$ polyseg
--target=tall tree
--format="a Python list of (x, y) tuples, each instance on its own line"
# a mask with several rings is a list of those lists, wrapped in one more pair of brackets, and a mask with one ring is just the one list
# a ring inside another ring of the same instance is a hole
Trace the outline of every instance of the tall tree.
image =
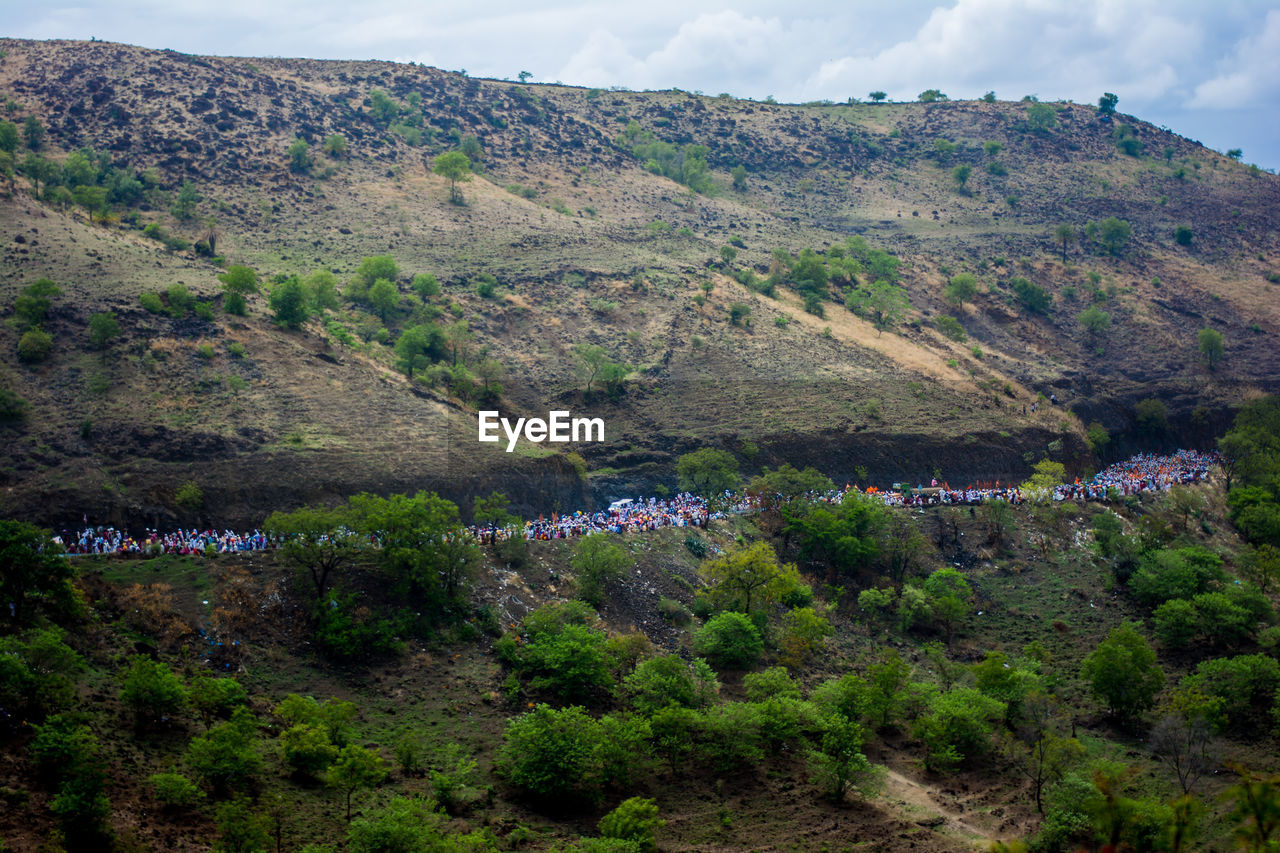
[(460, 151), (450, 151), (436, 157), (433, 164), (433, 172), (447, 179), (450, 184), (450, 200), (455, 204), (462, 204), (464, 199), (456, 184), (471, 180), (472, 165), (467, 155)]

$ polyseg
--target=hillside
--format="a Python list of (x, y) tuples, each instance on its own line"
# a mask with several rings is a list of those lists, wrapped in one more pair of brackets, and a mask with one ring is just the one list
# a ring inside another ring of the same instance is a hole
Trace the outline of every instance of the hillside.
[[(1099, 464), (1085, 443), (1085, 426), (1096, 421), (1110, 432), (1109, 454), (1176, 444), (1208, 444), (1242, 398), (1276, 388), (1280, 315), (1274, 296), (1280, 181), (1127, 115), (1100, 122), (1093, 106), (1051, 104), (1052, 122), (1029, 126), (1030, 103), (776, 105), (671, 91), (638, 93), (480, 80), (424, 67), (389, 63), (199, 57), (105, 43), (0, 41), (0, 88), (19, 127), (33, 115), (47, 131), (41, 154), (65, 177), (68, 155), (87, 147), (140, 184), (126, 203), (78, 206), (73, 186), (37, 189), (19, 149), (16, 177), (0, 184), (0, 303), (7, 311), (24, 288), (46, 276), (60, 288), (45, 320), (53, 351), (40, 363), (19, 361), (17, 318), (0, 331), (4, 386), (28, 402), (25, 420), (8, 427), (9, 461), (0, 474), (4, 512), (53, 524), (82, 517), (160, 527), (176, 521), (256, 525), (268, 511), (370, 491), (436, 490), (458, 500), (502, 486), (526, 513), (567, 509), (674, 482), (674, 457), (704, 445), (727, 448), (747, 467), (817, 464), (836, 480), (1019, 479), (1046, 453), (1078, 470)], [(560, 407), (606, 419), (607, 442), (559, 449), (525, 443), (514, 455), (475, 442), (477, 392), (438, 371), (407, 381), (392, 349), (407, 327), (466, 320), (463, 362), (474, 373), (487, 358), (502, 365), (500, 409), (527, 416)], [(293, 332), (272, 326), (265, 294), (250, 297), (248, 315), (147, 312), (138, 297), (179, 283), (217, 310), (225, 266), (249, 265), (268, 287), (325, 269), (344, 287), (368, 256), (394, 257), (399, 301), (382, 315), (345, 301)], [(807, 310), (795, 269), (802, 252), (851, 245), (891, 253), (911, 308), (886, 330), (846, 309), (844, 292), (873, 284), (868, 255), (845, 282), (830, 281)], [(594, 343), (632, 370), (614, 395), (586, 388), (572, 348)], [(461, 144), (476, 155), (478, 173), (452, 205), (448, 182), (431, 171), (434, 157)], [(1110, 252), (1083, 230), (1111, 216), (1129, 222), (1132, 237)], [(1197, 331), (1209, 327), (1224, 335), (1227, 357), (1211, 372), (1197, 357)], [(115, 311), (122, 331), (100, 352), (87, 345), (91, 315)], [(943, 297), (948, 279), (973, 273), (977, 291), (953, 305)], [(410, 287), (417, 274), (437, 275), (444, 293), (423, 303)], [(1151, 397), (1165, 403), (1168, 420), (1135, 421), (1135, 404)], [(1109, 330), (1088, 332), (1077, 318), (1092, 303), (1111, 317)], [(204, 491), (202, 507), (179, 507), (176, 489), (191, 480)], [(1014, 290), (1019, 278), (1050, 298), (1038, 314)], [(706, 166), (673, 172), (657, 160), (670, 156)], [(773, 273), (780, 283), (772, 297), (748, 287)], [(175, 204), (188, 181), (198, 197), (179, 216)], [(167, 246), (142, 232), (151, 223), (176, 239)], [(957, 319), (963, 341), (946, 337), (942, 316)], [(1079, 233), (1062, 247), (1053, 234), (1062, 223)], [(749, 321), (730, 323), (732, 303), (748, 306)], [(497, 279), (491, 297), (476, 292), (481, 275)], [(1119, 126), (1130, 129), (1130, 155), (1116, 145)], [(186, 246), (213, 235), (205, 257)], [(1061, 402), (1030, 410), (1040, 392)], [(1174, 240), (1180, 226), (1193, 230), (1189, 246)], [(308, 162), (290, 164), (295, 138)], [(336, 134), (344, 150), (323, 151)]]

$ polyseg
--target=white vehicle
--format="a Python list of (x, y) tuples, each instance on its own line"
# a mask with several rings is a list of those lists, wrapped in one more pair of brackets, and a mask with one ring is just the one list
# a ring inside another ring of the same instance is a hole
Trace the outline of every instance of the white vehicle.
[(634, 503), (634, 499), (626, 498), (627, 499), (622, 499), (611, 502), (608, 508), (611, 511), (621, 510)]

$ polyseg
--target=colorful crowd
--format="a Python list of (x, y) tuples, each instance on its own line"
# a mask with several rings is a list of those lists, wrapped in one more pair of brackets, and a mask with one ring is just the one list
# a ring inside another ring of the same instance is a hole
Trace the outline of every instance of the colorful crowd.
[[(607, 510), (553, 514), (512, 527), (470, 526), (461, 532), (482, 544), (494, 544), (518, 536), (530, 541), (566, 539), (597, 533), (636, 533), (667, 528), (705, 528), (710, 521), (732, 514), (752, 514), (771, 501), (741, 492), (726, 492), (713, 501), (687, 493), (672, 497), (614, 501)], [(1182, 450), (1168, 456), (1142, 454), (1110, 466), (1090, 479), (1056, 486), (1051, 496), (1054, 501), (1107, 501), (1205, 480), (1220, 461), (1219, 454)], [(277, 547), (281, 542), (257, 530), (247, 533), (194, 529), (165, 534), (152, 530), (137, 538), (113, 527), (87, 527), (79, 532), (54, 537), (68, 554), (133, 554), (156, 553), (196, 554), (259, 551)], [(837, 504), (853, 493), (879, 498), (887, 505), (917, 507), (958, 504), (971, 505), (1000, 499), (1015, 504), (1028, 500), (1021, 486), (999, 485), (953, 489), (932, 479), (930, 487), (884, 489), (849, 486), (830, 493), (805, 495), (807, 499)]]

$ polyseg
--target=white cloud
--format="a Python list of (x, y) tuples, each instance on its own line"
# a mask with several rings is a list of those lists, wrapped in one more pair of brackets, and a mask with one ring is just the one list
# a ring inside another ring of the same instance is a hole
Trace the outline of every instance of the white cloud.
[(1243, 38), (1236, 43), (1231, 54), (1219, 62), (1217, 75), (1199, 84), (1188, 104), (1191, 108), (1232, 109), (1253, 105), (1265, 108), (1259, 101), (1274, 100), (1280, 93), (1280, 10), (1272, 10), (1267, 14), (1261, 31)]

